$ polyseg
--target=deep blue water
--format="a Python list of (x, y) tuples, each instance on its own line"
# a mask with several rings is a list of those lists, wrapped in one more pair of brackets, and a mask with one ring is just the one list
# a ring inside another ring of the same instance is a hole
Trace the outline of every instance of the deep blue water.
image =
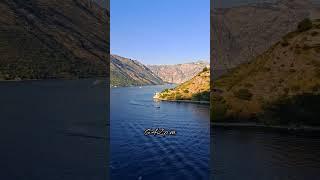
[(107, 179), (108, 175), (108, 121), (108, 99), (109, 89), (105, 83), (97, 84), (95, 80), (44, 80), (40, 81), (10, 82), (0, 82), (0, 119), (1, 123), (0, 130), (0, 140), (1, 144), (0, 153), (0, 180), (98, 180)]
[[(145, 86), (143, 87), (112, 88), (111, 91), (110, 145), (111, 151), (110, 163), (111, 179), (132, 180), (138, 179), (143, 180), (165, 180), (192, 180), (209, 179), (210, 139), (209, 116), (209, 106), (196, 104), (164, 102), (155, 102), (152, 98), (154, 92), (162, 90), (169, 86)], [(164, 137), (156, 136), (144, 136), (144, 130), (148, 128), (158, 128), (173, 129), (177, 132), (176, 136), (168, 136)]]
[(319, 132), (311, 132), (264, 129), (264, 128), (215, 127), (211, 129), (211, 154), (212, 162), (211, 170), (213, 180), (229, 180), (233, 179), (242, 180), (305, 180), (320, 179), (320, 136)]

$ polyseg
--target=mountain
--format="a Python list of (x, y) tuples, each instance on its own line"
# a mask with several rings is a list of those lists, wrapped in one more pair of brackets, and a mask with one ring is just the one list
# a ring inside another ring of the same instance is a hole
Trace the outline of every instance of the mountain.
[(202, 71), (195, 76), (189, 80), (183, 83), (172, 89), (166, 89), (160, 93), (157, 93), (155, 97), (154, 96), (155, 99), (166, 100), (182, 100), (203, 101), (209, 101), (210, 87), (210, 72), (209, 68), (205, 67)]
[(240, 65), (230, 71), (219, 78), (213, 81), (213, 85), (211, 97), (212, 109), (212, 117), (214, 121), (222, 121), (226, 122), (237, 121), (255, 121), (272, 124), (297, 124), (320, 125), (318, 109), (320, 101), (320, 20), (312, 20), (306, 19), (298, 24), (298, 29), (284, 36), (276, 43), (263, 53), (256, 57), (255, 60)]
[(0, 20), (0, 80), (26, 79), (73, 78), (108, 77), (109, 59), (109, 10), (98, 5), (92, 0), (2, 0), (0, 3), (0, 9), (1, 13)]
[(110, 7), (109, 8), (110, 4), (109, 0), (95, 0), (96, 3), (102, 7), (105, 8), (109, 9)]
[(312, 1), (306, 0), (279, 0), (272, 3), (260, 3), (244, 5), (226, 8), (214, 8), (211, 12), (211, 37), (212, 37), (211, 41), (212, 51), (211, 50), (212, 66), (214, 69), (213, 78), (217, 78), (222, 74), (239, 65), (250, 61), (265, 51), (271, 46), (280, 40), (285, 35), (290, 32), (295, 30), (297, 24), (307, 17), (314, 18), (319, 17), (320, 12), (319, 5), (313, 4)]
[(189, 63), (172, 65), (149, 65), (148, 67), (158, 76), (164, 81), (170, 83), (175, 83), (179, 84), (191, 79), (193, 77), (203, 70), (203, 68), (208, 67), (210, 63), (202, 61), (198, 61), (198, 62)]
[(138, 61), (137, 60), (133, 60), (116, 55), (111, 55), (110, 61), (111, 59), (110, 67), (111, 79), (110, 84), (111, 82), (111, 86), (133, 86), (150, 85), (154, 85), (163, 84), (163, 82), (160, 77), (159, 77), (152, 72), (149, 68)]

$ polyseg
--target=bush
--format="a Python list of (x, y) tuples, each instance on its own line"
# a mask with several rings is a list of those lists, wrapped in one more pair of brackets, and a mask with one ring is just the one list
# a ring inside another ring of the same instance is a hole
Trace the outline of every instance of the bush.
[(317, 36), (319, 33), (315, 31), (311, 33), (311, 36)]
[(208, 67), (204, 67), (203, 70), (203, 72), (208, 71), (210, 69)]
[(305, 19), (298, 24), (298, 30), (299, 32), (303, 32), (311, 29), (313, 25), (312, 26), (312, 21), (308, 18)]
[(276, 124), (291, 125), (310, 125), (319, 126), (320, 124), (319, 117), (320, 113), (318, 109), (320, 101), (320, 96), (312, 94), (302, 94), (293, 97), (287, 98), (282, 98), (266, 107), (265, 108), (265, 112), (264, 114), (271, 117), (270, 119), (276, 120)]
[(249, 83), (245, 83), (244, 86), (248, 88), (253, 87), (253, 84)]
[(282, 46), (285, 47), (289, 45), (289, 42), (287, 40), (283, 40), (281, 43)]
[(302, 88), (298, 85), (293, 85), (291, 88), (292, 91), (296, 92), (300, 90)]
[(240, 89), (234, 93), (235, 97), (236, 97), (243, 100), (248, 100), (248, 101), (252, 99), (253, 94), (247, 89)]
[(228, 110), (228, 109), (227, 105), (223, 103), (217, 103), (219, 102), (212, 104), (211, 107), (211, 120), (214, 121), (218, 121), (216, 122), (222, 121), (227, 118), (226, 115), (226, 114)]
[(182, 95), (178, 93), (177, 92), (175, 99), (178, 100), (183, 100)]
[(206, 91), (205, 92), (197, 93), (198, 94), (193, 94), (191, 100), (196, 101), (209, 101), (210, 99), (210, 92)]
[(161, 92), (168, 93), (169, 91), (169, 89), (165, 89)]

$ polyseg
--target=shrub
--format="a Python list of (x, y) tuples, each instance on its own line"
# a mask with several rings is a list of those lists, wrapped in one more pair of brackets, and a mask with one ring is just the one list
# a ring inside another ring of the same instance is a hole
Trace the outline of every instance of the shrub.
[(291, 88), (292, 91), (296, 92), (300, 90), (302, 88), (298, 85), (293, 85)]
[(212, 103), (211, 118), (214, 121), (221, 121), (226, 118), (226, 114), (228, 109), (227, 105), (222, 103), (214, 103), (213, 105)]
[(289, 72), (291, 73), (295, 73), (297, 71), (294, 69), (290, 69)]
[(313, 92), (317, 92), (320, 91), (320, 84), (317, 84), (313, 86), (312, 89)]
[[(244, 86), (248, 88), (253, 87), (253, 84), (249, 83), (245, 83)], [(270, 68), (269, 67), (269, 69), (270, 69)]]
[(208, 71), (210, 69), (208, 67), (204, 67), (203, 70), (203, 72)]
[(287, 40), (283, 40), (281, 43), (282, 46), (285, 47), (289, 45), (289, 42)]
[(215, 94), (212, 94), (212, 99), (211, 97), (212, 103), (220, 102), (221, 103), (225, 103), (225, 98), (224, 100), (223, 96)]
[(248, 100), (248, 101), (252, 99), (253, 94), (247, 89), (240, 89), (234, 93), (235, 97), (236, 97), (243, 100)]
[(319, 33), (315, 31), (311, 33), (311, 36), (317, 36)]
[(168, 93), (169, 91), (169, 89), (165, 89), (161, 92)]
[(303, 32), (311, 29), (313, 25), (312, 26), (312, 21), (308, 18), (305, 19), (298, 24), (298, 30), (299, 32)]
[(181, 94), (177, 93), (175, 98), (177, 99), (175, 100), (183, 100), (183, 99)]
[(190, 98), (194, 101), (209, 101), (210, 99), (210, 92), (206, 91), (204, 92), (203, 92), (192, 95), (192, 98)]
[(320, 96), (312, 94), (303, 94), (287, 98), (283, 97), (269, 105), (270, 106), (265, 107), (265, 115), (269, 116), (276, 121), (277, 124), (292, 125), (310, 125), (319, 126), (320, 124), (319, 117), (320, 113), (318, 109), (319, 109)]

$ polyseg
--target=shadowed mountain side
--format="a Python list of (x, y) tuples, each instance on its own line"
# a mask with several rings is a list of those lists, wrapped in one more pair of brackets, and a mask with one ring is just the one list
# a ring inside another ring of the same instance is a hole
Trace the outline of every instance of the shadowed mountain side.
[[(317, 96), (320, 92), (320, 20), (310, 21), (308, 18), (299, 23), (297, 30), (287, 34), (282, 39), (252, 61), (238, 66), (228, 73), (213, 81), (211, 101), (212, 105), (212, 120), (229, 122), (227, 121), (264, 121), (268, 115), (265, 110), (272, 106), (283, 99), (299, 98), (301, 94), (310, 93)], [(293, 119), (289, 123), (296, 121)]]
[(54, 1), (46, 0), (2, 0), (0, 4), (1, 15), (0, 20), (0, 80), (7, 80), (33, 79), (72, 78), (107, 77), (109, 57), (109, 10), (103, 8), (90, 0), (58, 0)]
[(150, 85), (154, 85), (163, 84), (163, 82), (160, 77), (159, 77), (153, 73), (150, 69), (136, 60), (133, 60), (119, 56), (115, 55), (111, 55), (111, 63), (110, 67), (111, 67), (110, 71), (111, 75), (111, 86), (133, 86)]

